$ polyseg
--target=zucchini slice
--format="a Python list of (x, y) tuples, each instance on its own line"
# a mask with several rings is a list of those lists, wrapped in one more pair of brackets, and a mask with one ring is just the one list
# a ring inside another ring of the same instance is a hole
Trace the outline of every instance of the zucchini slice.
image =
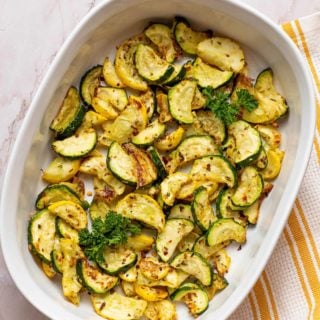
[(53, 268), (57, 273), (62, 274), (62, 270), (63, 256), (61, 248), (60, 240), (58, 239), (56, 239), (53, 249), (51, 252), (51, 263)]
[(232, 203), (231, 198), (234, 193), (235, 190), (231, 189), (222, 189), (220, 192), (216, 202), (216, 210), (218, 218), (231, 218), (235, 219), (235, 221), (241, 224), (239, 220), (241, 217), (240, 213), (234, 206)]
[(139, 96), (140, 101), (145, 105), (148, 119), (150, 120), (152, 117), (155, 111), (156, 105), (156, 99), (154, 91), (152, 89), (148, 88), (148, 90), (143, 93)]
[(138, 188), (149, 185), (156, 180), (158, 175), (156, 166), (155, 166), (148, 153), (141, 149), (130, 143), (127, 143), (122, 146), (130, 156), (134, 159), (135, 163), (136, 174), (137, 180), (137, 186)]
[(199, 234), (195, 232), (191, 232), (182, 239), (179, 243), (177, 247), (177, 248), (180, 252), (187, 251), (191, 251), (195, 243), (199, 236)]
[(90, 106), (92, 103), (92, 101), (96, 88), (98, 88), (100, 84), (100, 80), (102, 76), (102, 72), (103, 68), (101, 65), (97, 65), (88, 70), (81, 79), (80, 84), (80, 95), (82, 99), (86, 104)]
[(136, 296), (136, 293), (134, 289), (134, 284), (132, 282), (124, 281), (126, 280), (121, 280), (120, 284), (121, 286), (121, 288), (126, 297), (132, 297)]
[(223, 183), (227, 184), (231, 188), (237, 184), (237, 176), (236, 171), (229, 161), (221, 156), (214, 155), (212, 156), (206, 156), (202, 158), (195, 161), (193, 165), (190, 173), (193, 180), (206, 180), (213, 181), (219, 183)]
[(176, 172), (166, 177), (162, 182), (160, 186), (162, 198), (164, 202), (165, 203), (170, 206), (172, 206), (179, 191), (183, 185), (187, 183), (190, 179), (190, 177), (188, 174), (180, 172)]
[(146, 91), (148, 88), (147, 82), (141, 78), (137, 71), (135, 64), (135, 55), (138, 44), (146, 44), (149, 42), (143, 34), (141, 35), (137, 35), (123, 42), (117, 50), (116, 54), (115, 63), (115, 70), (117, 74), (123, 83), (130, 88), (135, 89), (141, 91)]
[(80, 165), (80, 160), (75, 160), (67, 159), (60, 157), (56, 157), (43, 172), (42, 179), (50, 183), (57, 183), (70, 180), (79, 171)]
[(61, 184), (54, 184), (48, 186), (44, 189), (42, 191), (37, 197), (35, 205), (37, 209), (43, 209), (58, 201), (65, 200), (71, 201), (78, 204), (82, 205), (82, 202), (76, 192), (69, 187), (65, 185)]
[(205, 62), (211, 65), (217, 66), (219, 69), (232, 72), (239, 73), (243, 68), (245, 64), (245, 60), (243, 51), (239, 45), (234, 41), (228, 38), (216, 37), (212, 37), (212, 38), (204, 40), (198, 44), (197, 49), (197, 53), (200, 58)]
[(205, 286), (211, 285), (212, 281), (212, 272), (211, 267), (207, 261), (199, 254), (191, 251), (186, 251), (177, 255), (170, 264), (174, 268), (181, 270), (193, 276), (201, 282)]
[(118, 275), (121, 279), (132, 283), (137, 281), (138, 272), (137, 268), (137, 264), (135, 264), (135, 265), (131, 267), (127, 270), (124, 272), (120, 272)]
[(139, 263), (139, 269), (142, 274), (149, 279), (153, 281), (161, 280), (162, 279), (168, 274), (170, 270), (170, 266), (166, 263), (160, 262), (157, 258), (153, 257), (148, 257), (141, 259)]
[(117, 197), (118, 196), (116, 192), (106, 183), (102, 180), (96, 177), (93, 178), (93, 183), (94, 195), (96, 198), (106, 202), (108, 204), (112, 205), (112, 203)]
[(179, 288), (171, 295), (171, 299), (175, 301), (182, 301), (186, 303), (191, 314), (196, 317), (206, 311), (209, 305), (209, 299), (207, 294), (205, 290), (201, 289), (201, 287), (193, 283), (186, 283)]
[(125, 151), (120, 144), (114, 141), (109, 148), (108, 152), (107, 163), (108, 169), (119, 179), (124, 183), (130, 185), (134, 186), (137, 184), (138, 180), (136, 173), (136, 164), (134, 158), (129, 155)]
[(207, 243), (207, 239), (206, 235), (202, 235), (204, 236), (200, 236), (196, 241), (192, 249), (192, 251), (193, 251), (199, 254), (205, 258), (206, 259), (207, 259), (212, 256), (220, 250), (226, 247), (230, 244), (230, 241), (225, 241), (212, 246), (208, 246)]
[(199, 187), (195, 192), (193, 201), (191, 207), (194, 220), (201, 230), (205, 231), (209, 229), (210, 225), (217, 219), (214, 214), (213, 209), (210, 202), (208, 190), (204, 187)]
[(242, 118), (247, 121), (251, 123), (257, 123), (259, 124), (272, 122), (285, 115), (288, 111), (288, 106), (285, 100), (278, 92), (274, 86), (273, 81), (273, 71), (269, 68), (262, 71), (258, 76), (254, 87), (255, 91), (255, 97), (258, 101), (258, 107), (251, 112), (243, 110)]
[(118, 278), (101, 272), (98, 268), (90, 264), (88, 260), (84, 259), (78, 259), (76, 266), (77, 273), (79, 280), (84, 287), (90, 292), (101, 294), (105, 293), (114, 287), (118, 282)]
[(49, 206), (48, 209), (51, 213), (61, 218), (71, 225), (70, 226), (77, 230), (82, 230), (80, 229), (86, 228), (88, 222), (87, 219), (87, 215), (83, 208), (78, 204), (71, 201), (67, 201), (63, 200), (54, 203)]
[(137, 70), (140, 76), (148, 82), (151, 83), (160, 83), (164, 81), (169, 78), (172, 73), (173, 73), (174, 69), (171, 64), (160, 58), (156, 52), (148, 45), (139, 44), (136, 51), (135, 56), (135, 62)]
[(107, 246), (101, 250), (97, 255), (96, 260), (100, 268), (106, 273), (110, 275), (116, 275), (122, 272), (126, 271), (136, 264), (138, 257), (136, 253), (129, 249), (122, 247), (117, 247), (113, 248)]
[(232, 203), (236, 206), (241, 207), (247, 207), (251, 205), (259, 198), (263, 191), (263, 180), (262, 176), (258, 173), (257, 169), (251, 166), (247, 166), (249, 167), (245, 167), (241, 174), (239, 184), (231, 198)]
[(271, 125), (256, 125), (255, 128), (259, 133), (264, 142), (272, 149), (274, 149), (279, 148), (281, 140), (281, 134), (276, 128)]
[(246, 216), (250, 224), (256, 224), (259, 216), (261, 203), (262, 202), (259, 198), (259, 200), (255, 202), (250, 206), (249, 207), (244, 209), (243, 212), (244, 216)]
[(106, 83), (108, 85), (114, 88), (125, 88), (125, 85), (121, 80), (117, 74), (114, 65), (108, 57), (106, 57), (103, 64), (103, 69), (102, 71), (104, 80)]
[(209, 155), (220, 154), (219, 150), (213, 139), (208, 135), (193, 135), (195, 136), (190, 136), (184, 139), (176, 149), (172, 152), (171, 152), (167, 158), (166, 169), (168, 172), (170, 174), (176, 171), (177, 168), (187, 163), (187, 162), (195, 160)]
[(212, 247), (225, 242), (233, 240), (239, 243), (244, 243), (246, 240), (246, 228), (242, 226), (236, 222), (232, 219), (228, 219), (224, 218), (225, 219), (219, 219), (215, 222), (212, 225), (208, 231), (207, 236), (207, 242), (210, 247)]
[(207, 100), (206, 99), (204, 95), (201, 92), (198, 87), (196, 87), (195, 94), (193, 98), (192, 105), (192, 110), (196, 110), (204, 108), (206, 105)]
[(167, 86), (172, 86), (181, 81), (184, 77), (186, 73), (186, 68), (182, 65), (175, 64), (171, 66), (173, 66), (174, 70), (170, 76), (161, 84)]
[(149, 124), (146, 128), (141, 131), (135, 136), (132, 138), (132, 142), (137, 145), (142, 146), (147, 146), (151, 144), (158, 138), (164, 134), (166, 127), (162, 122), (161, 124), (157, 118), (156, 120)]
[(158, 177), (162, 180), (167, 176), (167, 172), (166, 171), (165, 166), (160, 155), (157, 150), (157, 149), (152, 146), (150, 146), (147, 150), (153, 162), (157, 169), (158, 173)]
[(138, 272), (138, 276), (137, 281), (138, 284), (147, 286), (151, 287), (160, 286), (166, 286), (169, 288), (175, 288), (179, 287), (180, 284), (188, 278), (188, 274), (184, 273), (183, 271), (175, 270), (175, 269), (171, 267), (170, 270), (166, 276), (162, 279), (154, 281), (149, 279), (143, 275), (142, 274), (141, 272)]
[(156, 250), (161, 259), (166, 262), (170, 260), (178, 244), (182, 239), (184, 237), (188, 234), (193, 230), (194, 226), (193, 222), (189, 220), (176, 218), (177, 219), (169, 219), (166, 223), (164, 229), (158, 236), (156, 242)]
[(203, 88), (207, 87), (211, 87), (215, 89), (225, 84), (230, 81), (233, 77), (233, 72), (231, 71), (223, 71), (219, 69), (209, 65), (203, 62), (201, 58), (198, 57), (193, 64), (192, 69), (192, 74), (193, 78), (197, 81), (198, 85)]
[(140, 319), (144, 312), (147, 307), (147, 302), (143, 300), (134, 298), (126, 297), (116, 292), (111, 293), (107, 293), (103, 295), (99, 294), (95, 294), (91, 295), (91, 299), (95, 312), (102, 317), (111, 320), (131, 320)]
[(186, 201), (193, 201), (194, 197), (194, 194), (197, 189), (202, 186), (206, 188), (208, 192), (210, 201), (211, 201), (212, 194), (216, 192), (219, 186), (218, 183), (210, 181), (194, 180), (190, 180), (185, 184), (184, 184), (178, 192), (176, 196), (176, 199), (180, 199)]
[(103, 116), (107, 119), (115, 119), (118, 115), (118, 113), (122, 111), (128, 104), (128, 100), (126, 92), (124, 89), (114, 88), (102, 87), (98, 87), (95, 91), (94, 96), (92, 100), (92, 106), (95, 111)]
[(108, 120), (103, 116), (98, 113), (93, 111), (94, 110), (90, 110), (88, 111), (87, 111), (84, 117), (83, 121), (81, 125), (76, 132), (76, 133), (80, 133), (81, 131), (86, 130), (90, 128), (96, 128), (100, 126)]
[(84, 107), (81, 103), (80, 98), (78, 91), (75, 87), (70, 87), (63, 101), (58, 113), (51, 123), (50, 129), (56, 132), (56, 134), (59, 139), (63, 139), (68, 137), (74, 134), (74, 133), (81, 124), (85, 115), (86, 111)]
[(130, 236), (127, 241), (126, 245), (129, 249), (130, 248), (135, 251), (149, 251), (151, 248), (154, 242), (154, 238), (150, 235), (144, 234), (140, 234), (138, 235)]
[(176, 305), (168, 300), (161, 300), (163, 301), (153, 302), (149, 302), (144, 314), (145, 318), (149, 320), (177, 320)]
[(259, 154), (257, 158), (254, 162), (254, 164), (257, 168), (258, 170), (262, 170), (266, 168), (268, 164), (268, 158), (267, 153), (264, 147), (262, 146), (261, 145), (261, 149)]
[(271, 150), (273, 149), (269, 149), (267, 152), (267, 165), (265, 169), (261, 171), (261, 174), (263, 178), (267, 180), (271, 180), (277, 177), (280, 172), (282, 161), (284, 156), (284, 152), (277, 149)]
[(195, 125), (199, 124), (198, 125), (205, 133), (209, 134), (217, 145), (222, 145), (226, 138), (226, 128), (223, 122), (220, 118), (216, 117), (213, 112), (201, 110), (196, 113), (196, 117), (197, 121), (195, 121)]
[(169, 110), (169, 106), (168, 97), (161, 89), (157, 88), (156, 91), (156, 95), (157, 111), (159, 115), (159, 119), (158, 117), (160, 123), (164, 123), (169, 122), (173, 120), (172, 116)]
[(96, 176), (100, 180), (104, 182), (114, 190), (117, 195), (124, 194), (126, 186), (114, 176), (111, 172), (107, 167), (106, 161), (107, 161), (105, 156), (99, 152), (97, 152), (93, 155), (88, 157), (82, 161), (79, 171), (83, 173)]
[(186, 204), (177, 204), (170, 209), (170, 213), (168, 217), (168, 219), (180, 218), (189, 220), (193, 222), (194, 222), (192, 213), (191, 206)]
[(54, 278), (56, 274), (56, 272), (54, 268), (53, 268), (51, 264), (48, 264), (42, 261), (41, 262), (41, 268), (45, 275), (50, 279)]
[(175, 38), (177, 42), (184, 52), (194, 55), (197, 54), (197, 45), (204, 40), (210, 37), (212, 33), (211, 31), (207, 31), (203, 32), (195, 31), (191, 28), (189, 22), (185, 19), (180, 17), (176, 17), (175, 20), (176, 20), (174, 28), (174, 32)]
[(56, 234), (60, 237), (70, 239), (77, 243), (79, 243), (79, 234), (77, 230), (75, 229), (69, 224), (62, 219), (58, 217), (56, 217), (56, 223), (55, 221), (56, 227)]
[(234, 163), (240, 166), (246, 166), (250, 164), (255, 161), (258, 157), (260, 153), (262, 144), (260, 137), (259, 132), (255, 129), (248, 123), (244, 121), (240, 120), (231, 124), (228, 128), (228, 133), (230, 137), (234, 138), (235, 144), (235, 149), (232, 156)]
[(219, 274), (214, 273), (213, 278), (213, 282), (211, 286), (210, 287), (206, 287), (205, 290), (207, 292), (209, 299), (211, 301), (216, 294), (216, 293), (224, 289), (228, 286), (228, 282), (225, 278), (218, 275)]
[(63, 256), (62, 263), (62, 283), (63, 293), (66, 298), (72, 303), (79, 306), (80, 300), (80, 293), (82, 286), (78, 279), (76, 268), (76, 263), (78, 259), (84, 258), (84, 254), (78, 244), (70, 239), (60, 239), (61, 248), (62, 256)]
[(91, 152), (95, 148), (97, 140), (97, 135), (95, 130), (91, 128), (84, 131), (77, 135), (73, 135), (63, 140), (58, 140), (53, 142), (52, 145), (53, 150), (59, 155), (66, 158), (73, 159), (78, 159), (83, 157)]
[(158, 150), (163, 151), (169, 151), (176, 148), (180, 143), (184, 135), (185, 131), (183, 127), (179, 126), (177, 129), (167, 134), (163, 137), (159, 138), (158, 140), (154, 142), (154, 145)]
[(165, 217), (163, 211), (159, 205), (154, 199), (147, 195), (134, 193), (131, 193), (119, 201), (116, 207), (115, 211), (130, 219), (137, 220), (161, 232), (163, 230), (165, 222)]
[(89, 212), (91, 220), (98, 219), (96, 218), (100, 218), (104, 219), (110, 210), (110, 208), (108, 204), (104, 201), (96, 197), (95, 197), (91, 203), (89, 208)]
[(141, 285), (136, 282), (134, 284), (134, 289), (137, 295), (144, 300), (149, 302), (153, 302), (160, 301), (168, 297), (168, 292), (166, 288), (164, 287), (151, 287), (143, 285)]
[(181, 123), (189, 124), (194, 121), (194, 117), (192, 113), (192, 102), (194, 97), (195, 91), (197, 84), (194, 80), (183, 80), (177, 84), (170, 89), (169, 90), (168, 95), (169, 109), (172, 116), (176, 120)]
[(227, 273), (230, 267), (231, 261), (231, 259), (226, 250), (222, 249), (221, 249), (213, 256), (212, 260), (213, 264), (219, 275), (223, 277), (225, 273)]
[(30, 251), (40, 258), (43, 261), (48, 264), (52, 263), (51, 262), (51, 253), (54, 247), (55, 239), (55, 234), (56, 230), (55, 225), (55, 216), (51, 212), (46, 209), (40, 211), (33, 215), (29, 222), (28, 229), (28, 242)]
[(174, 41), (172, 37), (171, 29), (167, 26), (163, 24), (155, 23), (149, 26), (144, 32), (144, 33), (154, 45), (156, 45), (157, 49), (160, 54), (160, 56), (164, 59), (169, 63), (171, 63), (178, 57), (179, 53), (176, 49)]
[(128, 105), (126, 107), (112, 123), (104, 126), (104, 137), (111, 141), (116, 141), (121, 144), (130, 140), (132, 136), (137, 134), (146, 127), (148, 120), (146, 108), (142, 102), (139, 97), (130, 96)]

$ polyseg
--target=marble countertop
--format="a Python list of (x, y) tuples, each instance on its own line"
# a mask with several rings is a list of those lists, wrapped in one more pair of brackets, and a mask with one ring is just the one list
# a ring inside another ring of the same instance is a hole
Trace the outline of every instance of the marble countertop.
[[(0, 79), (1, 92), (0, 97), (0, 190), (8, 159), (21, 124), (35, 94), (42, 80), (63, 42), (77, 24), (101, 0), (47, 0), (43, 1), (35, 0), (13, 0), (1, 2), (0, 21), (0, 56), (1, 60)], [(320, 11), (320, 0), (308, 0), (308, 6), (304, 0), (271, 0), (267, 1), (255, 0), (242, 0), (268, 16), (277, 23), (281, 23)], [(0, 306), (0, 320), (14, 319), (37, 320), (46, 318), (35, 310), (21, 295), (10, 280), (0, 252), (0, 296), (1, 306), (6, 304), (10, 305), (13, 300), (16, 308), (6, 308), (6, 313)]]

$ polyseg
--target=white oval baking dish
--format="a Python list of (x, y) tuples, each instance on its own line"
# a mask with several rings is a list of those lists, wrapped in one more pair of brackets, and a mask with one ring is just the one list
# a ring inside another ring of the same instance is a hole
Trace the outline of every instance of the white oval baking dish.
[[(290, 114), (283, 127), (283, 147), (286, 153), (282, 170), (269, 197), (264, 202), (258, 225), (248, 232), (248, 241), (241, 251), (232, 252), (232, 266), (227, 278), (229, 282), (228, 288), (214, 298), (208, 311), (200, 319), (226, 319), (247, 295), (262, 271), (275, 246), (288, 217), (306, 168), (312, 144), (315, 119), (315, 111), (312, 84), (306, 65), (291, 41), (279, 28), (259, 13), (235, 0), (160, 0), (115, 0), (102, 2), (84, 18), (64, 44), (43, 81), (23, 123), (11, 155), (4, 182), (1, 203), (1, 239), (4, 256), (11, 275), (17, 286), (31, 303), (50, 318), (56, 320), (102, 319), (95, 314), (89, 300), (83, 297), (80, 307), (76, 307), (66, 301), (63, 297), (60, 285), (47, 279), (34, 261), (27, 247), (27, 224), (36, 194), (43, 186), (40, 181), (40, 168), (48, 164), (50, 157), (49, 142), (52, 136), (48, 129), (51, 120), (57, 111), (60, 102), (70, 84), (78, 85), (78, 80), (87, 68), (102, 61), (104, 57), (124, 39), (142, 30), (149, 21), (170, 19), (177, 15), (186, 16), (196, 26), (212, 30), (235, 39), (245, 47), (253, 75), (266, 66), (272, 67), (279, 85), (290, 106)], [(189, 319), (186, 308), (179, 308), (179, 319)]]

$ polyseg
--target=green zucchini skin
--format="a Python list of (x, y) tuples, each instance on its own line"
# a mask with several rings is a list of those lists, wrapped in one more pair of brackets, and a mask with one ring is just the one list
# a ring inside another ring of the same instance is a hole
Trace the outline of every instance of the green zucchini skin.
[[(75, 87), (70, 87), (66, 95), (60, 108), (59, 112), (52, 122), (49, 128), (56, 133), (56, 139), (63, 139), (73, 135), (78, 128), (82, 122), (86, 112), (86, 108), (81, 104), (80, 97), (78, 91)], [(67, 122), (63, 124), (64, 119), (60, 118), (64, 115), (69, 118)]]
[[(213, 274), (212, 269), (210, 265), (206, 259), (198, 253), (191, 251), (185, 251), (180, 253), (171, 261), (170, 265), (181, 270), (186, 272), (192, 275), (198, 279), (204, 286), (210, 286), (212, 283), (212, 278)], [(197, 270), (194, 270), (194, 265), (198, 263)], [(189, 261), (192, 263), (188, 265)], [(189, 267), (193, 268), (191, 271)], [(188, 271), (185, 270), (188, 269)]]
[[(209, 195), (206, 188), (202, 186), (202, 187), (198, 188), (194, 193), (194, 200), (192, 201), (191, 208), (193, 216), (195, 222), (199, 227), (202, 231), (207, 231), (210, 226), (211, 223), (216, 220), (216, 218), (213, 213), (213, 211), (211, 207), (210, 204)], [(206, 207), (203, 206), (210, 205), (210, 208), (210, 209)]]
[[(56, 231), (55, 228), (55, 216), (50, 213), (47, 209), (43, 209), (32, 216), (29, 221), (28, 228), (28, 243), (30, 251), (44, 262), (51, 265), (51, 252), (53, 249)], [(48, 242), (45, 248), (42, 245), (44, 241)]]
[[(104, 274), (98, 268), (93, 265), (90, 265), (88, 261), (84, 259), (78, 259), (76, 265), (76, 269), (78, 278), (81, 283), (89, 292), (101, 294), (108, 292), (111, 289), (118, 284), (118, 278)], [(104, 284), (101, 283), (104, 282)]]
[(67, 200), (72, 201), (79, 204), (83, 206), (83, 202), (80, 199), (76, 192), (67, 186), (66, 185), (58, 184), (54, 184), (48, 186), (43, 189), (37, 197), (35, 205), (36, 208), (40, 210), (45, 208), (47, 207), (54, 202), (60, 201), (63, 200)]
[[(96, 259), (96, 261), (101, 269), (106, 273), (109, 275), (114, 276), (119, 274), (120, 273), (125, 272), (132, 267), (137, 263), (138, 256), (137, 254), (133, 254), (131, 255), (131, 259), (128, 259), (128, 261), (122, 261), (121, 266), (115, 269), (112, 268), (112, 264), (110, 267), (110, 263), (106, 263), (104, 255), (104, 250), (107, 248), (102, 248), (98, 253)], [(121, 259), (125, 259), (128, 257), (123, 257)], [(115, 260), (111, 261), (115, 263)], [(120, 256), (120, 254), (118, 251), (119, 255)], [(119, 256), (118, 259), (120, 259), (120, 258)]]
[(233, 240), (240, 243), (244, 243), (246, 240), (246, 228), (242, 226), (236, 222), (231, 218), (218, 219), (218, 220), (212, 224), (206, 235), (207, 239), (207, 244), (210, 246), (214, 246), (219, 244), (223, 242)]
[(198, 43), (212, 36), (212, 31), (210, 30), (202, 32), (195, 31), (191, 29), (190, 24), (186, 18), (180, 16), (176, 16), (174, 24), (174, 35), (176, 40), (178, 44), (184, 52), (188, 54), (193, 55), (197, 54), (197, 47)]
[[(209, 299), (207, 293), (201, 287), (194, 283), (185, 283), (171, 294), (170, 297), (173, 301), (181, 301), (184, 297), (185, 296), (191, 293), (192, 293), (192, 297), (197, 300), (195, 301), (199, 303), (195, 303), (191, 306), (196, 309), (189, 310), (194, 316), (198, 316), (202, 314), (208, 309), (209, 305)], [(203, 302), (200, 306), (199, 302)]]
[(133, 161), (129, 156), (118, 143), (114, 141), (110, 146), (108, 151), (107, 164), (108, 169), (112, 172), (112, 174), (125, 184), (135, 187), (137, 184), (137, 177), (132, 172), (132, 176), (128, 175), (124, 176), (122, 172), (116, 167), (118, 161), (119, 149), (122, 154), (123, 151), (123, 156), (125, 156), (131, 163), (132, 169), (131, 171), (135, 170), (135, 166)]
[(264, 183), (263, 178), (256, 168), (252, 166), (248, 166), (242, 171), (239, 184), (233, 195), (231, 199), (233, 205), (239, 207), (244, 208), (248, 207), (257, 201), (260, 197), (263, 191)]
[(51, 252), (51, 261), (53, 269), (59, 274), (62, 274), (62, 264), (63, 256), (61, 252), (60, 250), (60, 253), (57, 249), (53, 249)]
[[(156, 53), (150, 46), (139, 44), (136, 51), (135, 56), (135, 64), (138, 72), (140, 76), (150, 84), (160, 84), (170, 77), (174, 71), (174, 67), (170, 64), (160, 58)], [(154, 69), (150, 70), (149, 66), (153, 66), (157, 65), (158, 69), (158, 73), (156, 75)], [(149, 62), (150, 59), (152, 63)], [(161, 73), (160, 69), (161, 67)], [(153, 62), (152, 60), (153, 57)]]
[(151, 157), (151, 159), (155, 165), (158, 171), (158, 176), (161, 181), (168, 175), (166, 171), (165, 166), (162, 160), (160, 155), (156, 149), (152, 146), (150, 146), (147, 150), (149, 153)]
[[(97, 143), (97, 134), (95, 130), (91, 128), (78, 134), (73, 135), (63, 140), (55, 140), (51, 145), (54, 152), (63, 157), (69, 159), (78, 159), (82, 158), (91, 152), (95, 147)], [(69, 148), (70, 144), (74, 148)], [(73, 149), (72, 153), (69, 149)], [(77, 148), (74, 147), (77, 146)]]
[(91, 106), (94, 93), (95, 89), (99, 86), (102, 75), (103, 66), (101, 65), (98, 65), (94, 66), (88, 70), (86, 72), (82, 77), (80, 81), (80, 94), (81, 98), (87, 106)]

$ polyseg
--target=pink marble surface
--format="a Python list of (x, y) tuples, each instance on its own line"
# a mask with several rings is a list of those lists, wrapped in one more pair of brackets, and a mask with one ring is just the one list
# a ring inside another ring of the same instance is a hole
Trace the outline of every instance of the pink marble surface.
[[(8, 1), (2, 0), (0, 14), (0, 59), (1, 63), (0, 74), (0, 191), (7, 163), (15, 139), (25, 115), (40, 83), (61, 46), (66, 38), (79, 22), (92, 8), (102, 0), (14, 0)], [(0, 254), (0, 320), (14, 320), (18, 319), (31, 320), (47, 319), (33, 308), (22, 296), (15, 287), (7, 272), (1, 253)], [(320, 10), (320, 0), (271, 0), (267, 1), (255, 0), (241, 0), (269, 16), (274, 21), (279, 23), (311, 14)]]

